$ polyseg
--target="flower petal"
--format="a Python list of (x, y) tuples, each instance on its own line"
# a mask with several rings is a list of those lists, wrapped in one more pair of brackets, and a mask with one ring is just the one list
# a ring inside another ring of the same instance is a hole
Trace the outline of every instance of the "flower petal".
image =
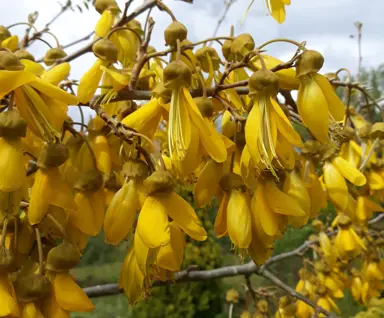
[(228, 234), (233, 244), (239, 248), (248, 248), (252, 239), (251, 216), (251, 212), (246, 200), (243, 194), (239, 190), (233, 189), (230, 192), (227, 210), (227, 226)]
[(211, 159), (206, 163), (206, 164), (199, 174), (198, 179), (194, 186), (193, 190), (196, 207), (203, 207), (208, 204), (212, 203), (212, 198), (217, 194), (220, 188), (219, 184), (224, 172), (223, 170), (224, 168), (223, 164), (218, 163)]
[(159, 195), (154, 196), (148, 196), (145, 200), (141, 210), (138, 218), (137, 229), (136, 229), (142, 240), (149, 248), (154, 248), (168, 244), (170, 240), (170, 230), (167, 212), (167, 210), (172, 208), (165, 204), (164, 200), (161, 199)]
[(69, 273), (56, 273), (56, 274), (53, 280), (53, 287), (56, 299), (60, 307), (68, 311), (75, 312), (89, 312), (94, 310), (95, 308), (91, 301), (85, 293), (82, 288), (77, 285)]
[(335, 166), (342, 176), (348, 180), (352, 183), (358, 186), (362, 186), (366, 183), (366, 179), (364, 175), (349, 162), (339, 156), (338, 156), (332, 160), (332, 164)]
[(335, 166), (332, 163), (326, 162), (323, 168), (324, 176), (324, 182), (326, 190), (330, 200), (336, 205), (336, 207), (343, 211), (347, 208), (348, 204), (348, 190), (347, 185), (344, 178)]
[(301, 78), (301, 82), (298, 93), (298, 97), (297, 101), (298, 111), (304, 123), (317, 140), (323, 143), (328, 142), (328, 106), (326, 98), (323, 92), (313, 77), (309, 76), (310, 77)]
[(156, 196), (163, 206), (165, 206), (168, 214), (187, 235), (198, 241), (203, 241), (207, 238), (207, 234), (206, 230), (202, 227), (200, 222), (193, 208), (180, 196), (174, 192), (163, 195), (158, 195)]
[(4, 97), (6, 95), (10, 92), (21, 86), (31, 82), (35, 80), (37, 78), (36, 77), (33, 73), (24, 71), (14, 71), (0, 70), (0, 98)]

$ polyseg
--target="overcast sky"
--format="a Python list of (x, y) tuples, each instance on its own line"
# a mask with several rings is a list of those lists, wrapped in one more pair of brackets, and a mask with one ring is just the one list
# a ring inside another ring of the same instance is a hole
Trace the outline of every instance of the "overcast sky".
[[(307, 41), (307, 47), (318, 50), (325, 56), (325, 63), (323, 72), (333, 71), (345, 66), (355, 73), (357, 68), (357, 41), (349, 36), (357, 33), (353, 23), (360, 20), (363, 24), (363, 38), (362, 42), (363, 58), (363, 67), (374, 67), (384, 62), (384, 20), (381, 16), (384, 12), (384, 0), (292, 0), (292, 4), (287, 9), (287, 17), (285, 23), (279, 25), (269, 14), (264, 0), (255, 0), (243, 25), (241, 20), (250, 0), (237, 0), (219, 29), (218, 35), (228, 35), (232, 23), (235, 27), (235, 34), (247, 32), (252, 34), (257, 45), (272, 38), (283, 37), (301, 41)], [(192, 41), (202, 40), (211, 36), (224, 9), (224, 0), (194, 0), (194, 4), (188, 4), (184, 2), (175, 0), (163, 0), (171, 8), (178, 20), (186, 25), (188, 29), (188, 38)], [(56, 0), (0, 0), (0, 24), (7, 26), (16, 22), (26, 21), (28, 14), (36, 10), (39, 11), (39, 17), (36, 25), (39, 29), (57, 13), (60, 7)], [(87, 34), (92, 31), (99, 16), (93, 7), (81, 13), (69, 11), (62, 16), (52, 25), (51, 30), (59, 39), (62, 45), (69, 43)], [(168, 15), (155, 9), (152, 15), (156, 23), (151, 43), (157, 50), (164, 49), (163, 30), (171, 21)], [(71, 78), (79, 78), (84, 71), (90, 67), (94, 59), (91, 53), (71, 63), (72, 67)], [(268, 47), (269, 53), (281, 59), (290, 59), (296, 48), (288, 44), (275, 44)], [(30, 49), (37, 57), (41, 57), (47, 46), (41, 42), (37, 42)], [(10, 31), (20, 35), (24, 34), (24, 26), (17, 26)], [(144, 0), (134, 0), (131, 9), (142, 4)], [(83, 43), (68, 49), (68, 53), (81, 47)], [(49, 35), (44, 36), (54, 46), (54, 41)], [(118, 0), (119, 5), (123, 8), (125, 1)], [(82, 0), (73, 0), (74, 5)], [(144, 21), (145, 15), (139, 20)]]

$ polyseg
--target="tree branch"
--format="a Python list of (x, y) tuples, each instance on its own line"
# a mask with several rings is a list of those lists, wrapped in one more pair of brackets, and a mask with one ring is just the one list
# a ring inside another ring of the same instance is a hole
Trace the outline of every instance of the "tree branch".
[[(130, 14), (126, 16), (123, 16), (115, 25), (112, 29), (115, 28), (125, 25), (125, 24), (134, 19), (141, 14), (147, 10), (153, 7), (157, 4), (158, 0), (150, 0), (145, 2), (141, 6), (137, 8)], [(58, 63), (69, 62), (83, 55), (92, 51), (92, 48), (93, 44), (99, 39), (96, 39), (90, 43), (71, 54), (58, 61)]]

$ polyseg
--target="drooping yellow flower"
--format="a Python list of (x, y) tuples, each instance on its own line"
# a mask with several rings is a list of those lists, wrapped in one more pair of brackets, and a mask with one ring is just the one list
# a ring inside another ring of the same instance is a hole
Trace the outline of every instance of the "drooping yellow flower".
[(137, 213), (141, 207), (138, 193), (139, 187), (143, 179), (147, 176), (148, 172), (147, 166), (142, 161), (136, 160), (130, 160), (124, 165), (123, 169), (126, 179), (121, 189), (117, 191), (107, 209), (104, 220), (104, 234), (106, 243), (115, 245), (120, 243), (121, 240), (125, 238), (132, 229), (132, 226)]
[(50, 205), (57, 206), (67, 210), (74, 210), (76, 207), (74, 200), (72, 191), (65, 182), (58, 168), (67, 158), (67, 151), (65, 147), (59, 144), (49, 144), (44, 147), (39, 156), (38, 164), (40, 168), (37, 172), (35, 177), (35, 181), (32, 188), (30, 196), (30, 201), (28, 211), (28, 218), (31, 225), (38, 224), (44, 217), (47, 213)]
[(113, 25), (115, 19), (118, 15), (120, 11), (118, 4), (113, 0), (107, 0), (109, 1), (102, 0), (98, 0), (96, 1), (95, 2), (95, 8), (101, 15), (100, 19), (98, 21), (95, 27), (95, 30), (96, 36), (101, 37), (105, 37), (108, 33)]
[(323, 168), (324, 176), (324, 182), (327, 193), (330, 200), (336, 207), (342, 211), (345, 211), (348, 205), (349, 196), (347, 184), (345, 179), (358, 186), (363, 186), (366, 182), (365, 176), (350, 163), (339, 156), (337, 156), (332, 160), (326, 162)]
[(111, 98), (115, 96), (116, 92), (127, 86), (129, 82), (128, 76), (113, 66), (113, 63), (117, 62), (118, 56), (118, 50), (115, 44), (111, 40), (105, 39), (101, 39), (94, 44), (92, 49), (97, 59), (89, 70), (84, 74), (80, 80), (77, 93), (80, 102), (87, 103), (91, 100), (95, 93), (103, 76), (105, 77), (104, 82), (108, 82), (112, 87), (101, 102), (104, 104), (108, 103)]
[(172, 164), (181, 164), (185, 160), (189, 160), (189, 158), (196, 158), (199, 142), (208, 155), (217, 162), (224, 162), (227, 158), (227, 151), (223, 140), (213, 125), (203, 117), (195, 102), (191, 96), (187, 88), (191, 82), (191, 71), (182, 61), (173, 61), (164, 70), (164, 86), (172, 89), (172, 94), (169, 112), (168, 129), (168, 139), (169, 155)]
[(168, 172), (160, 171), (156, 171), (144, 181), (144, 186), (146, 187), (148, 194), (141, 209), (139, 216), (136, 230), (145, 245), (150, 248), (155, 248), (167, 245), (170, 241), (170, 229), (168, 217), (169, 215), (185, 233), (196, 240), (202, 241), (206, 239), (207, 235), (205, 229), (201, 226), (196, 214), (192, 207), (179, 195), (172, 191), (173, 185), (172, 177)]
[(311, 50), (305, 50), (296, 62), (296, 67), (297, 75), (300, 81), (297, 103), (299, 115), (301, 116), (303, 122), (318, 141), (324, 143), (328, 143), (328, 134), (329, 124), (335, 121), (342, 121), (344, 117), (344, 105), (334, 91), (327, 79), (323, 76), (317, 73), (322, 67), (324, 62), (324, 58), (319, 52)]
[(19, 309), (14, 289), (10, 278), (8, 272), (2, 272), (0, 275), (0, 317), (19, 317), (20, 315)]
[[(274, 174), (279, 165), (279, 159), (276, 150), (278, 131), (291, 145), (300, 146), (302, 143), (300, 137), (294, 129), (275, 99), (278, 89), (278, 78), (273, 72), (262, 70), (254, 73), (249, 80), (249, 84), (250, 94), (253, 98), (253, 106), (248, 116), (245, 127), (245, 136), (248, 150), (253, 162), (257, 165), (262, 165), (268, 169)], [(277, 164), (272, 161), (276, 160)]]
[(286, 15), (285, 6), (286, 6), (290, 5), (291, 1), (289, 0), (266, 0), (267, 5), (270, 12), (272, 16), (277, 22), (281, 24), (285, 21)]
[(366, 247), (364, 243), (354, 230), (352, 225), (351, 220), (347, 215), (343, 214), (337, 216), (337, 222), (339, 229), (339, 231), (335, 239), (335, 248), (337, 249), (339, 257), (343, 259), (347, 259), (352, 256), (359, 253), (362, 249), (366, 250)]

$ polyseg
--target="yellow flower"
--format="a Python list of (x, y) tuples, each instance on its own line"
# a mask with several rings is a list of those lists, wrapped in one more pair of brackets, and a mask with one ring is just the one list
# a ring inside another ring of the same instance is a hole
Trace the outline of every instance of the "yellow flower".
[(78, 286), (71, 275), (66, 272), (61, 273), (51, 273), (54, 296), (57, 302), (62, 309), (71, 312), (89, 312), (94, 310), (95, 308), (90, 300), (81, 287)]
[(196, 159), (199, 143), (209, 156), (217, 162), (224, 162), (227, 158), (227, 151), (223, 140), (211, 122), (202, 116), (195, 102), (186, 87), (190, 85), (191, 81), (191, 72), (187, 66), (181, 61), (173, 61), (164, 70), (164, 86), (172, 89), (172, 93), (169, 114), (168, 127), (168, 139), (169, 155), (172, 164), (181, 164), (185, 160)]
[(338, 252), (339, 257), (343, 259), (347, 259), (352, 256), (358, 253), (363, 249), (366, 250), (365, 245), (361, 239), (356, 233), (352, 226), (351, 220), (346, 214), (342, 214), (337, 217), (337, 222), (339, 230), (335, 239), (335, 246)]
[(349, 197), (347, 184), (345, 179), (358, 186), (363, 186), (366, 182), (365, 176), (350, 163), (339, 156), (337, 156), (331, 161), (327, 161), (323, 167), (324, 177), (324, 183), (330, 200), (336, 207), (342, 211), (345, 211), (348, 205), (348, 201)]
[(300, 136), (294, 129), (275, 99), (278, 88), (278, 78), (273, 72), (262, 70), (254, 73), (249, 80), (250, 95), (254, 97), (253, 102), (253, 106), (248, 116), (245, 127), (245, 137), (248, 150), (254, 164), (265, 167), (275, 174), (276, 164), (272, 162), (275, 158), (279, 164), (279, 160), (276, 150), (276, 145), (278, 136), (278, 132), (292, 145), (299, 146), (302, 144)]
[(181, 197), (172, 190), (172, 178), (168, 172), (155, 171), (148, 179), (144, 180), (144, 185), (147, 189), (149, 194), (146, 198), (140, 212), (136, 230), (145, 245), (150, 248), (155, 248), (167, 245), (170, 241), (170, 229), (168, 216), (172, 218), (181, 229), (188, 235), (196, 240), (201, 241), (205, 240), (207, 236), (205, 229), (201, 226), (196, 214), (192, 207)]
[(266, 0), (267, 5), (268, 9), (275, 20), (280, 24), (284, 22), (285, 20), (286, 15), (285, 6), (290, 5), (290, 0)]
[(4, 272), (0, 274), (0, 317), (19, 317), (20, 315), (19, 309), (13, 285), (8, 273)]
[(297, 60), (296, 65), (297, 75), (300, 81), (297, 103), (299, 113), (304, 123), (317, 140), (323, 143), (328, 143), (328, 132), (329, 124), (335, 121), (342, 121), (344, 117), (344, 105), (335, 93), (330, 83), (324, 76), (317, 73), (323, 65), (324, 59), (320, 53), (310, 50), (306, 50)]
[(139, 180), (132, 179), (127, 182), (125, 182), (123, 186), (114, 196), (106, 212), (104, 222), (104, 228), (105, 242), (109, 244), (115, 245), (119, 244), (121, 240), (125, 238), (132, 229), (132, 227), (136, 214), (140, 207), (138, 199), (137, 189)]
[(374, 212), (384, 212), (384, 208), (383, 208), (378, 204), (372, 201), (369, 197), (365, 196), (359, 196), (357, 199), (357, 205), (356, 214), (359, 220), (364, 221), (371, 218)]

